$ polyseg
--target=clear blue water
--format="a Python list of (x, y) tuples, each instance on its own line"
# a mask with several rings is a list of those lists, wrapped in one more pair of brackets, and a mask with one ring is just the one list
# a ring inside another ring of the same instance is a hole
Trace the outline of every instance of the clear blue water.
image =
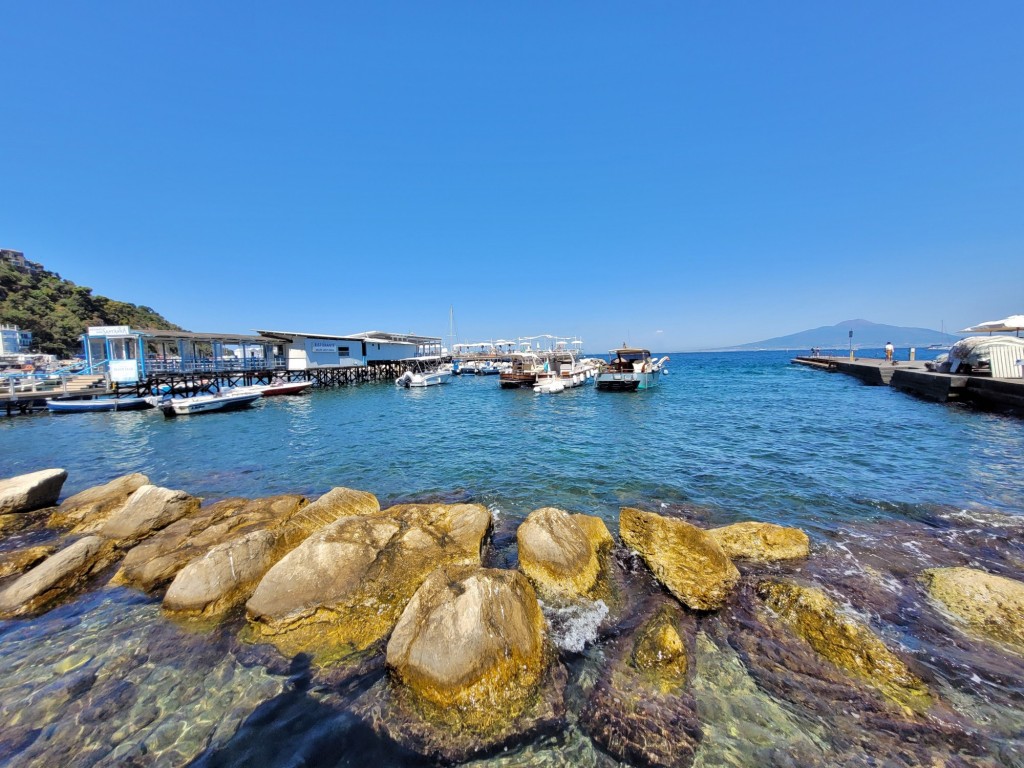
[[(886, 629), (887, 637), (913, 653), (945, 700), (987, 729), (983, 749), (1009, 765), (1023, 765), (1024, 660), (961, 638), (924, 607), (914, 579), (923, 567), (969, 564), (1021, 579), (1022, 538), (1024, 506), (1024, 424), (1020, 419), (922, 401), (885, 387), (869, 387), (852, 378), (791, 365), (788, 352), (673, 355), (668, 375), (649, 393), (601, 393), (589, 386), (553, 395), (501, 390), (495, 377), (462, 377), (443, 387), (411, 391), (380, 383), (267, 400), (246, 411), (167, 420), (157, 411), (62, 415), (41, 414), (0, 419), (0, 478), (54, 466), (69, 470), (64, 496), (135, 470), (164, 485), (207, 498), (293, 493), (314, 497), (337, 485), (373, 491), (385, 506), (396, 502), (446, 498), (484, 503), (499, 519), (494, 547), (514, 551), (514, 526), (532, 510), (547, 505), (600, 515), (615, 533), (620, 506), (680, 509), (709, 526), (750, 519), (800, 526), (812, 536), (814, 550), (803, 575), (829, 587)], [(36, 695), (20, 718), (0, 705), (0, 764), (61, 764), (142, 764), (220, 766), (338, 766), (423, 764), (395, 745), (382, 740), (352, 716), (347, 705), (373, 677), (343, 691), (314, 686), (303, 675), (250, 660), (236, 640), (237, 622), (204, 637), (162, 620), (157, 599), (110, 587), (91, 591), (38, 618), (0, 623), (0, 701), (17, 701), (31, 690), (57, 690), (57, 704)], [(807, 750), (809, 764), (821, 764), (826, 734), (807, 742), (820, 720), (778, 703), (735, 672), (743, 666), (724, 643), (704, 643), (695, 683), (705, 734), (699, 765), (763, 765), (757, 749)], [(489, 760), (496, 765), (612, 765), (573, 723), (566, 731)], [(581, 657), (568, 658), (576, 687), (604, 663), (600, 642)], [(708, 638), (727, 630), (711, 617)], [(0, 550), (18, 546), (16, 535), (0, 543)], [(514, 565), (514, 553), (491, 560)], [(83, 692), (61, 698), (77, 684)]]
[(446, 387), (406, 391), (384, 384), (320, 391), (304, 397), (268, 399), (250, 411), (168, 420), (155, 411), (15, 417), (0, 420), (0, 477), (57, 465), (70, 471), (65, 493), (72, 493), (129, 471), (145, 472), (154, 482), (209, 498), (291, 492), (317, 495), (338, 484), (372, 491), (383, 501), (453, 495), (490, 505), (517, 518), (548, 504), (616, 520), (620, 505), (690, 504), (705, 507), (711, 522), (753, 518), (817, 528), (864, 516), (898, 514), (906, 506), (927, 504), (1021, 512), (1024, 495), (1024, 429), (1017, 419), (924, 402), (884, 387), (868, 387), (851, 378), (790, 365), (788, 353), (675, 354), (668, 376), (651, 393), (599, 393), (589, 386), (554, 395), (500, 389), (495, 377), (459, 377)]

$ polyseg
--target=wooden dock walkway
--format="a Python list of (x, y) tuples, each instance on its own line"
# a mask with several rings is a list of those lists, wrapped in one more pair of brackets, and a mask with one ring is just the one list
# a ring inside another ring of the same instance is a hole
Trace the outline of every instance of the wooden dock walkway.
[(923, 361), (896, 361), (889, 363), (883, 359), (809, 356), (793, 358), (792, 363), (821, 370), (844, 373), (855, 377), (869, 385), (881, 386), (886, 385), (927, 400), (943, 403), (952, 401), (965, 403), (987, 409), (1005, 411), (1024, 416), (1024, 379), (997, 379), (987, 376), (963, 375), (928, 371)]

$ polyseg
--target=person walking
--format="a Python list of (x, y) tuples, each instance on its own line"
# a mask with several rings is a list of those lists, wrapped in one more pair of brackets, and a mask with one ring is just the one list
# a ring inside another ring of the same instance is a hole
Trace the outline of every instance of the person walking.
[(894, 347), (891, 341), (888, 341), (885, 346), (885, 350), (886, 362), (893, 363)]

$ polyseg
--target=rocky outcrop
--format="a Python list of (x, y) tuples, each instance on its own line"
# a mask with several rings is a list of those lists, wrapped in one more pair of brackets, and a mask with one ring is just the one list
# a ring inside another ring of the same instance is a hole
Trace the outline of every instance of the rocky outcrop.
[(658, 580), (679, 600), (688, 607), (699, 610), (713, 610), (722, 606), (739, 580), (739, 572), (714, 539), (705, 531), (681, 520), (666, 517), (632, 508), (622, 508), (620, 515), (620, 533), (623, 543), (638, 553)]
[(89, 536), (79, 540), (48, 558), (21, 576), (0, 593), (0, 616), (9, 617), (31, 613), (47, 606), (74, 590), (92, 575), (113, 563), (117, 556), (113, 542), (98, 536)]
[(728, 557), (763, 563), (808, 557), (810, 552), (809, 537), (800, 529), (759, 522), (742, 522), (732, 525), (708, 530), (708, 534), (722, 549)]
[[(262, 527), (288, 523), (308, 502), (304, 497), (296, 495), (282, 495), (257, 499), (232, 498), (221, 500), (201, 509), (196, 513), (173, 523), (131, 549), (126, 555), (112, 583), (132, 586), (145, 591), (152, 591), (169, 583), (184, 566), (204, 555), (213, 547)], [(334, 491), (322, 497), (325, 504), (339, 497)]]
[(599, 583), (602, 572), (601, 555), (611, 549), (614, 542), (603, 521), (598, 518), (580, 514), (571, 515), (560, 509), (546, 507), (533, 511), (517, 530), (517, 537), (520, 567), (543, 598), (557, 600), (601, 597), (608, 587)]
[(418, 752), (447, 761), (460, 761), (510, 743), (563, 716), (561, 691), (565, 676), (550, 671), (551, 652), (544, 637), (544, 620), (533, 587), (521, 572), (465, 567), (434, 570), (418, 589), (403, 612), (386, 647), (390, 683), (377, 686), (357, 710), (375, 728)]
[(119, 477), (103, 485), (93, 487), (67, 498), (50, 516), (46, 525), (53, 528), (69, 528), (72, 534), (96, 533), (106, 522), (109, 517), (126, 503), (129, 496), (142, 486), (149, 484), (149, 479), (144, 475), (136, 473)]
[(130, 547), (153, 532), (197, 511), (200, 506), (200, 500), (182, 491), (169, 489), (147, 484), (140, 487), (130, 496), (124, 505), (113, 511), (98, 532), (102, 537), (116, 541), (120, 548)]
[(68, 473), (62, 469), (47, 469), (18, 476), (0, 481), (0, 515), (20, 513), (55, 505)]
[(251, 522), (222, 542), (210, 547), (179, 570), (168, 589), (163, 602), (164, 611), (186, 618), (214, 617), (247, 600), (261, 580), (277, 563), (303, 541), (326, 524), (359, 513), (371, 516), (379, 512), (379, 504), (374, 494), (345, 488), (335, 488), (309, 506), (296, 503), (295, 497), (279, 499), (277, 504), (257, 505), (260, 514), (275, 510), (284, 512), (288, 516)]
[(55, 552), (58, 547), (51, 545), (41, 545), (12, 551), (3, 554), (0, 558), (0, 578), (6, 578), (15, 574), (20, 574), (37, 564)]
[(891, 700), (910, 710), (920, 712), (928, 709), (933, 702), (927, 686), (908, 667), (904, 661), (887, 647), (880, 638), (864, 624), (842, 613), (832, 599), (819, 589), (788, 582), (765, 580), (757, 585), (757, 594), (785, 627), (810, 645), (816, 653), (848, 674), (877, 689)]
[(608, 652), (608, 665), (594, 689), (580, 717), (580, 724), (607, 753), (628, 764), (685, 768), (691, 764), (702, 734), (696, 712), (696, 700), (687, 688), (688, 660), (693, 650), (694, 620), (684, 616), (678, 605), (662, 602), (659, 606), (646, 611), (646, 617), (635, 632), (613, 643)]
[(355, 655), (388, 637), (409, 600), (430, 572), (440, 566), (479, 565), (482, 542), (491, 525), (490, 514), (482, 505), (413, 504), (396, 506), (379, 513), (342, 517), (308, 538), (275, 565), (262, 580), (246, 605), (253, 636), (273, 642), (284, 654), (312, 653), (321, 664)]
[(965, 625), (970, 630), (982, 636), (1014, 646), (1019, 651), (1024, 651), (1024, 582), (1011, 579), (968, 567), (955, 567), (924, 570), (921, 578), (927, 589), (929, 597)]

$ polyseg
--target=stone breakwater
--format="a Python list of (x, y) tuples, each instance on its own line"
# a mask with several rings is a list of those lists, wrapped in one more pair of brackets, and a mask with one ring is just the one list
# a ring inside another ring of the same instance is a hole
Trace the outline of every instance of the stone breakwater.
[[(718, 528), (693, 524), (694, 511), (621, 508), (614, 533), (600, 517), (540, 507), (512, 530), (479, 504), (434, 502), (383, 507), (369, 492), (338, 487), (312, 501), (297, 495), (203, 502), (184, 491), (157, 487), (139, 473), (122, 477), (57, 502), (66, 472), (49, 470), (0, 482), (0, 634), (1, 760), (13, 764), (180, 764), (233, 747), (236, 733), (267, 720), (257, 712), (300, 694), (314, 698), (324, 717), (343, 714), (406, 760), (500, 762), (508, 749), (527, 765), (547, 739), (561, 739), (575, 762), (662, 766), (866, 764), (1024, 766), (1021, 740), (1024, 663), (1024, 584), (1020, 580), (1022, 522), (1002, 520), (1007, 535), (995, 542), (976, 527), (950, 522), (944, 532), (863, 526), (814, 545), (802, 530), (752, 520)], [(984, 541), (989, 569), (979, 568), (966, 548)]]

